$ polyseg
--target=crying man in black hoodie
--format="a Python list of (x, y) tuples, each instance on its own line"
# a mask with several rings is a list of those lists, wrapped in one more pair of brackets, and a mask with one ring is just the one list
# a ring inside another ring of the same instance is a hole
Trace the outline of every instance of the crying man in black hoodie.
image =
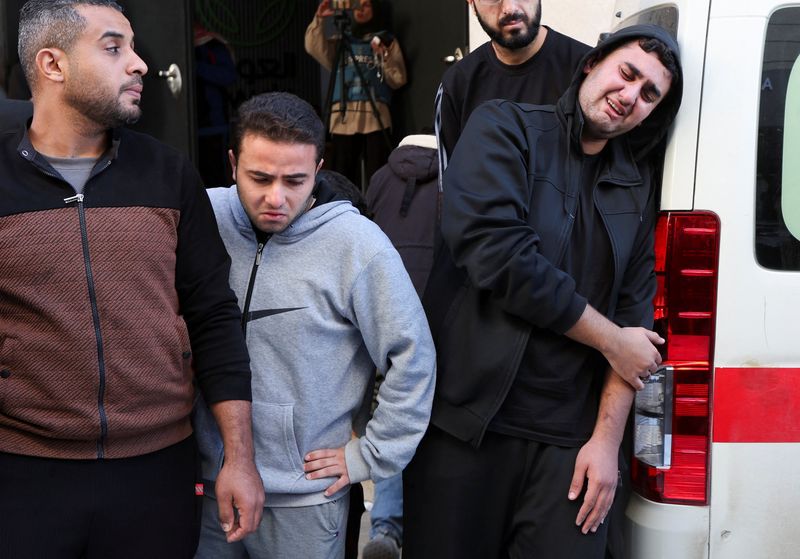
[(635, 392), (662, 361), (657, 346), (664, 342), (653, 330), (653, 296), (656, 290), (653, 247), (656, 195), (650, 165), (680, 105), (682, 81), (677, 42), (661, 27), (642, 25), (618, 30), (585, 56), (569, 89), (554, 107), (495, 100), (482, 104), (471, 116), (443, 176), (442, 235), (448, 250), (438, 252), (423, 299), (437, 350), (438, 374), (430, 427), (405, 473), (405, 558), (449, 557), (468, 558), (532, 557), (587, 559), (604, 557), (610, 513), (620, 477), (619, 447)]

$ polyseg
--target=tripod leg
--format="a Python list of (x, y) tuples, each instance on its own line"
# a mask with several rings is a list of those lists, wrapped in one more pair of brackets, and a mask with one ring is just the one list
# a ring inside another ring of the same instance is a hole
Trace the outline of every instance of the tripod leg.
[(337, 46), (336, 53), (328, 82), (325, 107), (323, 113), (323, 121), (326, 127), (326, 130), (330, 131), (331, 124), (333, 100), (337, 79), (341, 76), (343, 98), (340, 102), (340, 111), (344, 113), (346, 109), (346, 101), (345, 103), (346, 94), (344, 90), (345, 52), (344, 41), (345, 34), (340, 32), (341, 38)]

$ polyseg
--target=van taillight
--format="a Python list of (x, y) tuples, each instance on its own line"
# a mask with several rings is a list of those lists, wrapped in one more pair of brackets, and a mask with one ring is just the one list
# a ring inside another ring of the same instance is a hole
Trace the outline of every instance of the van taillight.
[(658, 218), (655, 237), (656, 271), (658, 286), (654, 301), (655, 329), (667, 342), (661, 347), (663, 360), (661, 375), (646, 389), (637, 394), (632, 475), (634, 489), (644, 497), (657, 502), (703, 505), (707, 503), (711, 373), (713, 356), (720, 226), (717, 215), (707, 212), (662, 212)]

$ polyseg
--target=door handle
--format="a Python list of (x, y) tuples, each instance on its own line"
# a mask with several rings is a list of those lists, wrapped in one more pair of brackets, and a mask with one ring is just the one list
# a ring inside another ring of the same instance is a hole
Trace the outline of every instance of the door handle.
[(172, 63), (167, 70), (161, 70), (158, 72), (158, 76), (167, 80), (167, 86), (175, 99), (179, 98), (182, 87), (182, 78), (180, 70), (177, 64)]
[(443, 58), (443, 62), (448, 65), (451, 65), (461, 60), (464, 56), (462, 51), (460, 48), (456, 48), (453, 54), (447, 56)]

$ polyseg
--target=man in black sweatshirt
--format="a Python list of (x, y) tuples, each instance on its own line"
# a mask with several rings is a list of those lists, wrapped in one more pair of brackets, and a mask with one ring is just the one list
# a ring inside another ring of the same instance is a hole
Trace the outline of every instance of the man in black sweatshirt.
[(493, 0), (468, 0), (479, 23), (490, 39), (445, 72), (435, 100), (435, 123), (439, 145), (440, 167), (443, 173), (472, 111), (483, 102), (493, 99), (505, 99), (536, 104), (554, 104), (569, 85), (575, 68), (590, 47), (540, 23), (542, 12), (540, 0), (519, 0), (514, 2)]

